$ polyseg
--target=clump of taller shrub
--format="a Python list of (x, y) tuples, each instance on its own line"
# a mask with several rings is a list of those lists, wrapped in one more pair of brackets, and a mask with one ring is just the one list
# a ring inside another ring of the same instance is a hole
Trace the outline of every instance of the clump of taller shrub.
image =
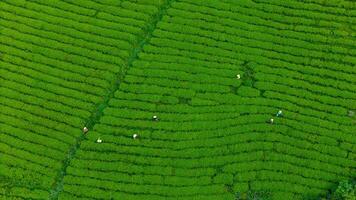
[(341, 181), (338, 186), (334, 193), (331, 197), (331, 200), (356, 200), (356, 182), (355, 180), (351, 181), (346, 180), (342, 181)]

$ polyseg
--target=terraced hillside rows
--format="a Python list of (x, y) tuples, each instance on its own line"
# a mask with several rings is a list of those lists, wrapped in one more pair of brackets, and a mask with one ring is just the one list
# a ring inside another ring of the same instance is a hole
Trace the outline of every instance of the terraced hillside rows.
[[(121, 0), (55, 0), (3, 0), (0, 6), (0, 199), (187, 199), (222, 200), (245, 199), (250, 192), (264, 192), (272, 199), (316, 199), (327, 194), (340, 180), (356, 178), (356, 58), (355, 46), (356, 2), (341, 0), (288, 0), (284, 1), (272, 0)], [(84, 125), (90, 129), (86, 136), (81, 132)], [(283, 117), (275, 116), (278, 110), (283, 110)], [(137, 134), (139, 139), (132, 139), (133, 134)], [(160, 120), (151, 120), (155, 114)]]
[(80, 129), (85, 125), (91, 127), (96, 118), (101, 115), (101, 108), (108, 100), (116, 89), (121, 76), (127, 67), (127, 60), (132, 59), (136, 56), (135, 51), (145, 37), (146, 29), (150, 29), (149, 25), (162, 4), (158, 1), (123, 2), (105, 1), (38, 1), (10, 0), (0, 2), (0, 51), (1, 55), (0, 66), (0, 133), (0, 182), (7, 187), (1, 187), (0, 199), (5, 199), (11, 196), (22, 198), (46, 199), (50, 196), (55, 198), (61, 189), (61, 184), (66, 167), (70, 161), (77, 147), (84, 138)]

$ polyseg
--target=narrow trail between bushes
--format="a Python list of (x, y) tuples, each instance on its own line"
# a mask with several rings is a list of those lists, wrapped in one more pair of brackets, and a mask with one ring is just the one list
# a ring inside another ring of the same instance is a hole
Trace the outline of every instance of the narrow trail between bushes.
[[(121, 82), (123, 81), (127, 71), (132, 65), (134, 61), (138, 58), (138, 54), (143, 50), (144, 45), (148, 44), (152, 36), (153, 31), (155, 30), (158, 23), (166, 13), (170, 7), (173, 1), (172, 0), (168, 0), (159, 8), (158, 12), (147, 25), (145, 31), (141, 37), (139, 37), (137, 45), (131, 50), (130, 55), (125, 66), (121, 66), (121, 71), (117, 74), (117, 78), (102, 102), (97, 105), (95, 109), (92, 113), (90, 117), (86, 120), (85, 125), (89, 130), (89, 134), (93, 127), (100, 119), (103, 114), (104, 109), (108, 106), (109, 101), (114, 97), (114, 93), (118, 90)], [(81, 134), (76, 140), (75, 144), (71, 146), (61, 168), (56, 177), (53, 185), (50, 191), (49, 199), (54, 200), (58, 199), (60, 193), (63, 189), (63, 180), (66, 175), (66, 171), (71, 161), (74, 157), (82, 142), (86, 138), (84, 134)]]

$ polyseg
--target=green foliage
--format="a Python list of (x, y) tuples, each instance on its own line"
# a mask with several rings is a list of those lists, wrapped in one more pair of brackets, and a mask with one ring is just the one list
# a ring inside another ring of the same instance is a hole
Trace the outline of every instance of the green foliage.
[(32, 171), (20, 169), (18, 168), (6, 169), (6, 167), (2, 166), (2, 168), (0, 171), (0, 184), (2, 188), (6, 188), (9, 189), (15, 187), (22, 187), (31, 188), (29, 189), (37, 188), (44, 185), (46, 183), (40, 181), (45, 181), (44, 179), (42, 180), (40, 179), (42, 178), (39, 174), (31, 172)]
[(350, 181), (346, 180), (344, 180), (339, 183), (339, 184), (333, 195), (333, 199), (338, 200), (356, 200), (356, 186), (355, 182)]
[(241, 193), (239, 192), (235, 193), (235, 200), (271, 200), (271, 192), (262, 190), (257, 191), (253, 190), (249, 190), (245, 193)]
[(272, 199), (270, 197), (270, 192), (266, 191), (248, 191), (247, 198), (247, 200), (268, 200)]
[(247, 97), (256, 97), (260, 96), (260, 91), (254, 88), (246, 86), (239, 86), (241, 87), (237, 90), (237, 94), (240, 96)]
[[(83, 199), (226, 200), (237, 199), (260, 200), (314, 199), (327, 191), (337, 179), (353, 177), (356, 153), (355, 121), (354, 114), (356, 107), (356, 53), (353, 29), (355, 5), (350, 1), (326, 0), (267, 0), (240, 1), (222, 0), (75, 0), (35, 0), (2, 0), (0, 7), (0, 199)], [(336, 199), (355, 200), (355, 183), (343, 181), (332, 196)], [(85, 135), (81, 131), (86, 124), (90, 131)], [(278, 110), (283, 110), (283, 117), (274, 117)], [(160, 120), (152, 121), (152, 115), (158, 115)], [(273, 124), (266, 123), (272, 116), (275, 120)], [(133, 134), (138, 134), (140, 139), (133, 139)], [(103, 143), (94, 143), (100, 137)]]

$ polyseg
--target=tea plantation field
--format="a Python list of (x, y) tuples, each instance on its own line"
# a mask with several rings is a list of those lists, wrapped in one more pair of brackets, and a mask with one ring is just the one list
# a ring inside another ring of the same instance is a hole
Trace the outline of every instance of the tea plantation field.
[(328, 199), (341, 180), (356, 180), (356, 1), (349, 0), (74, 0), (0, 0), (0, 199), (97, 200), (101, 199), (136, 200), (209, 200), (270, 199), (277, 200)]

